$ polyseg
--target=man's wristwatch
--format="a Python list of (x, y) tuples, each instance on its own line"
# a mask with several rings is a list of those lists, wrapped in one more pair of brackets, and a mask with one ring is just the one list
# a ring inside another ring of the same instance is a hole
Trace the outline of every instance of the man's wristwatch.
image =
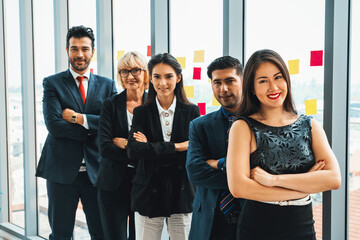
[(124, 149), (126, 149), (128, 144), (128, 140), (126, 138), (124, 141)]
[(78, 122), (77, 121), (77, 114), (78, 113), (74, 112), (71, 118), (71, 122), (74, 123)]

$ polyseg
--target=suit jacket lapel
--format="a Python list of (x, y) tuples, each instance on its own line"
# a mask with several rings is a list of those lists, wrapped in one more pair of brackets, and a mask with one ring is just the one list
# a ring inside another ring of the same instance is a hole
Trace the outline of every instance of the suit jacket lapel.
[[(173, 119), (172, 132), (170, 141), (174, 141), (174, 140), (178, 135), (179, 133), (181, 136), (181, 132), (182, 132), (185, 130), (181, 128), (183, 125), (182, 123), (184, 114), (183, 115), (184, 108), (183, 110), (183, 106), (178, 100), (176, 103), (174, 118)], [(179, 132), (180, 130), (180, 134)]]
[[(93, 74), (90, 73), (90, 78), (88, 84), (87, 94), (85, 106), (85, 112), (90, 105), (91, 107), (91, 103), (96, 95), (96, 93), (98, 89), (99, 84), (96, 78)], [(90, 96), (89, 98), (87, 97)]]
[[(121, 92), (118, 98), (118, 102), (120, 110), (121, 111), (117, 111), (118, 115), (117, 116), (117, 122), (118, 120), (121, 124), (118, 125), (123, 126), (125, 127), (122, 127), (121, 132), (128, 132), (128, 122), (126, 104), (126, 89), (122, 92)], [(123, 124), (124, 123), (126, 124)]]
[[(69, 70), (67, 70), (64, 81), (66, 86), (72, 94), (81, 112), (84, 112), (84, 104), (78, 87), (76, 83), (75, 84), (75, 80)], [(74, 108), (73, 110), (75, 110)]]
[(215, 139), (219, 139), (217, 141), (217, 146), (220, 148), (218, 149), (223, 149), (226, 151), (228, 144), (227, 140), (227, 135), (225, 127), (224, 118), (221, 108), (216, 112), (215, 116), (214, 114), (213, 129), (210, 131), (213, 131)]
[(150, 112), (151, 110), (150, 116), (154, 118), (153, 119), (149, 121), (151, 121), (153, 125), (154, 138), (154, 141), (164, 141), (163, 137), (161, 124), (160, 119), (159, 112), (157, 108), (156, 103), (154, 100), (149, 107)]

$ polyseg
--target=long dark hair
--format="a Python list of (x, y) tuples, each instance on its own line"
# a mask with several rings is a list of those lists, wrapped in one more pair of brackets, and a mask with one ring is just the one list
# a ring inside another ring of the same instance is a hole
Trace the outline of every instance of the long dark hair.
[[(161, 63), (166, 64), (173, 68), (175, 72), (178, 77), (180, 76), (180, 80), (176, 85), (175, 90), (174, 88), (174, 93), (176, 97), (176, 100), (184, 104), (190, 104), (189, 100), (187, 99), (185, 91), (183, 85), (182, 69), (180, 64), (175, 57), (168, 53), (164, 53), (162, 54), (158, 54), (152, 57), (150, 61), (148, 63), (148, 67), (150, 75), (150, 79), (152, 75), (153, 69), (156, 65)], [(144, 105), (148, 105), (153, 102), (154, 102), (157, 94), (152, 83), (150, 80), (147, 99)]]
[(252, 54), (252, 55), (247, 62), (245, 67), (243, 81), (243, 88), (242, 99), (240, 107), (237, 116), (248, 116), (259, 111), (260, 106), (260, 102), (254, 93), (254, 82), (255, 74), (261, 63), (268, 62), (272, 63), (278, 67), (282, 74), (287, 84), (287, 95), (283, 105), (286, 112), (297, 114), (297, 112), (293, 100), (291, 90), (291, 84), (289, 72), (285, 63), (281, 56), (276, 52), (272, 50), (266, 49), (262, 49), (264, 50), (259, 50)]

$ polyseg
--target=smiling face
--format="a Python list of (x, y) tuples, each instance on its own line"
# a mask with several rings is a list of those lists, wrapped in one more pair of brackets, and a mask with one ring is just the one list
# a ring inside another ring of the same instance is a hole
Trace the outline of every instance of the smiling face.
[(90, 38), (89, 37), (85, 37), (79, 38), (71, 37), (69, 41), (69, 48), (66, 49), (68, 54), (70, 64), (72, 69), (76, 72), (82, 75), (83, 74), (87, 71), (94, 53), (94, 49), (92, 47), (92, 43)]
[(273, 108), (282, 108), (288, 92), (287, 83), (280, 70), (276, 65), (270, 62), (265, 62), (260, 64), (256, 71), (254, 79), (254, 93), (260, 102), (262, 108), (266, 107)]
[(233, 113), (237, 111), (240, 105), (241, 93), (241, 89), (242, 89), (240, 76), (237, 74), (237, 70), (234, 68), (227, 68), (225, 69), (220, 69), (212, 71), (212, 88), (214, 95), (217, 100), (224, 108)]
[(162, 63), (158, 63), (160, 64), (155, 65), (152, 71), (151, 78), (150, 80), (153, 85), (154, 89), (156, 92), (158, 97), (172, 97), (174, 96), (174, 92), (176, 85), (181, 79), (181, 75), (179, 76), (177, 75), (175, 71), (170, 65)]
[[(139, 89), (144, 89), (145, 75), (146, 74), (144, 70), (142, 70), (140, 66), (135, 66), (131, 68), (128, 67), (120, 70), (128, 70), (129, 72), (127, 77), (120, 77), (121, 82), (124, 89), (129, 89), (127, 90), (133, 91)], [(139, 75), (135, 76), (130, 72), (133, 69), (137, 69), (140, 73)]]

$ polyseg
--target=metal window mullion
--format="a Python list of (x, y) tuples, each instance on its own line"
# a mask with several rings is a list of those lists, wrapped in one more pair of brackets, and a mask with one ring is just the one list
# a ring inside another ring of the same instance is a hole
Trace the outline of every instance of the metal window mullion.
[(223, 55), (229, 55), (239, 59), (243, 65), (245, 60), (244, 55), (245, 43), (244, 39), (245, 33), (245, 0), (223, 0)]
[(36, 168), (36, 129), (35, 106), (36, 102), (35, 95), (34, 59), (34, 49), (33, 26), (33, 15), (32, 0), (19, 0), (20, 20), (20, 36), (21, 70), (22, 92), (23, 131), (24, 181), (25, 222), (25, 237), (37, 236), (37, 198), (35, 170)]
[(114, 59), (113, 54), (113, 42), (112, 9), (112, 0), (96, 0), (96, 14), (97, 34), (96, 38), (97, 44), (97, 64), (98, 74), (113, 79), (113, 70), (114, 62), (113, 64)]
[(325, 21), (325, 43), (324, 74), (324, 128), (330, 143), (339, 163), (342, 179), (342, 184), (340, 189), (335, 191), (328, 191), (323, 193), (323, 240), (343, 240), (348, 239), (348, 223), (347, 219), (348, 213), (348, 167), (347, 163), (348, 147), (348, 122), (349, 82), (349, 19), (350, 13), (349, 8), (350, 0), (339, 1), (331, 0), (326, 0)]
[(169, 0), (151, 0), (151, 56), (159, 53), (170, 52), (169, 35), (169, 30), (170, 26), (169, 19), (170, 14), (169, 11)]
[(69, 26), (68, 7), (68, 0), (53, 0), (54, 16), (54, 38), (55, 60), (55, 72), (60, 72), (66, 70), (68, 67), (68, 57), (66, 51), (65, 52), (66, 46), (66, 37)]
[(7, 108), (6, 104), (7, 100), (6, 74), (5, 55), (5, 40), (4, 7), (4, 0), (0, 0), (0, 190), (2, 193), (0, 196), (0, 223), (8, 222), (9, 218), (8, 207), (9, 202), (7, 197), (9, 193), (8, 192), (8, 154), (7, 131)]

